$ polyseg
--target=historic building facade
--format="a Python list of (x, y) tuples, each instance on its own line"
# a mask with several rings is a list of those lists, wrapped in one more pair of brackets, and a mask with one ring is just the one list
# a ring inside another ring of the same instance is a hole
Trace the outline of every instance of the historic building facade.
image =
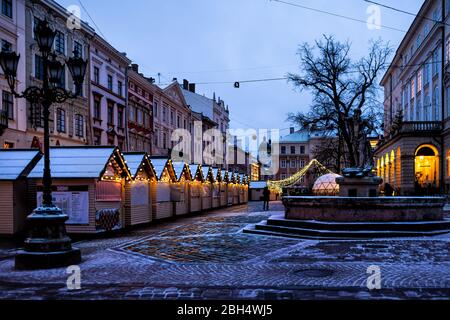
[[(42, 86), (43, 67), (38, 47), (34, 38), (34, 28), (36, 19), (47, 19), (57, 32), (54, 44), (54, 50), (59, 60), (63, 61), (76, 54), (85, 59), (90, 58), (90, 42), (94, 35), (94, 30), (82, 21), (79, 29), (68, 27), (69, 12), (55, 2), (50, 0), (26, 1), (25, 17), (26, 21), (25, 43), (26, 55), (22, 58), (26, 59), (26, 86)], [(52, 145), (70, 146), (92, 144), (92, 139), (89, 128), (90, 122), (89, 100), (90, 96), (90, 73), (88, 69), (82, 89), (82, 93), (79, 98), (60, 104), (53, 104), (50, 116), (50, 141)], [(41, 105), (36, 104), (32, 105), (27, 103), (28, 126), (25, 144), (28, 147), (35, 147), (43, 142), (43, 126)], [(75, 90), (70, 73), (67, 67), (61, 79), (60, 86), (74, 92)]]
[(149, 80), (140, 73), (138, 65), (134, 64), (128, 69), (128, 110), (127, 114), (128, 138), (128, 150), (133, 152), (136, 151), (144, 151), (153, 154), (153, 146), (152, 148), (154, 125), (153, 107), (154, 91), (154, 87)]
[(450, 0), (426, 0), (422, 6), (416, 18), (401, 43), (389, 68), (381, 81), (385, 93), (384, 106), (384, 124), (385, 136), (377, 147), (375, 160), (378, 174), (395, 189), (397, 194), (432, 194), (450, 190), (450, 110), (449, 106), (450, 90), (449, 66), (450, 58), (450, 30), (448, 26), (450, 21)]
[[(127, 100), (127, 77), (128, 67), (131, 62), (124, 53), (119, 52), (103, 39), (99, 36), (95, 35), (91, 42), (90, 51), (91, 90), (90, 95), (91, 114), (90, 114), (92, 126), (91, 126), (93, 141), (93, 145), (116, 145), (124, 151), (128, 151), (127, 140), (127, 129), (126, 117), (128, 101)], [(135, 97), (133, 94), (133, 104)]]
[[(279, 145), (280, 150), (279, 155), (279, 170), (273, 180), (285, 180), (306, 167), (312, 159), (310, 149), (310, 135), (308, 132), (300, 131), (295, 131), (294, 128), (290, 128), (290, 134), (280, 138)], [(307, 174), (300, 183), (302, 187), (308, 187), (310, 182)]]
[[(0, 16), (0, 50), (10, 51), (11, 50), (17, 52), (22, 58), (19, 62), (16, 91), (21, 92), (25, 91), (26, 77), (26, 61), (23, 57), (26, 57), (25, 38), (25, 0), (11, 0), (7, 1), (2, 1)], [(12, 94), (0, 68), (0, 147), (5, 148), (25, 148), (30, 147), (26, 142), (27, 119), (26, 114), (26, 103), (24, 99), (17, 99)]]

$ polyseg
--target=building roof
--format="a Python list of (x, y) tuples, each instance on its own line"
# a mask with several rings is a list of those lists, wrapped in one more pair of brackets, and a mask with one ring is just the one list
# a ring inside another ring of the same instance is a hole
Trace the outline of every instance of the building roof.
[(153, 167), (157, 176), (158, 180), (160, 179), (167, 165), (169, 159), (167, 158), (151, 158), (151, 161), (153, 165)]
[(41, 157), (41, 153), (37, 150), (25, 150), (11, 149), (9, 150), (0, 150), (0, 181), (13, 181), (18, 179), (27, 175), (27, 174)]
[(298, 131), (283, 137), (280, 139), (280, 143), (295, 143), (308, 142), (310, 139), (310, 135), (308, 132), (304, 131)]
[[(184, 170), (187, 166), (190, 169), (189, 165), (187, 163), (183, 162), (172, 162), (172, 163), (175, 173), (177, 180), (180, 181), (184, 172)], [(196, 174), (195, 173), (191, 173), (189, 179), (190, 180), (192, 180), (192, 174)]]
[(214, 107), (213, 100), (199, 94), (191, 92), (180, 87), (183, 94), (187, 103), (193, 111), (201, 114), (206, 117), (213, 122), (214, 116)]
[(146, 166), (148, 170), (147, 169), (147, 174), (149, 174), (149, 169), (151, 172), (152, 176), (156, 175), (154, 171), (152, 163), (148, 160), (148, 156), (147, 153), (143, 152), (130, 152), (128, 153), (124, 153), (124, 158), (127, 162), (128, 167), (131, 174), (135, 179), (139, 172), (144, 162), (145, 163), (149, 163), (149, 166)]
[[(106, 166), (112, 157), (121, 156), (116, 147), (89, 147), (57, 147), (51, 148), (50, 152), (51, 170), (52, 178), (99, 178), (105, 169)], [(38, 179), (43, 177), (44, 159), (42, 158), (29, 175), (29, 178), (33, 178)]]

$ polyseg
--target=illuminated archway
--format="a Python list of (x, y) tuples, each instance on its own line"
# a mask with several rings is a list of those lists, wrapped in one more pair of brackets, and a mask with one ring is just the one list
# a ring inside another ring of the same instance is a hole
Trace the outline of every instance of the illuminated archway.
[(400, 146), (397, 150), (396, 163), (396, 169), (395, 167), (396, 174), (396, 178), (397, 188), (399, 188), (401, 184), (402, 179), (401, 166), (401, 151)]
[(422, 188), (433, 187), (435, 188), (439, 186), (439, 153), (437, 148), (432, 145), (421, 145), (416, 151), (415, 156), (415, 181), (418, 186)]
[(395, 167), (396, 160), (395, 155), (395, 153), (392, 149), (390, 157), (390, 182), (392, 186), (396, 186), (396, 182)]

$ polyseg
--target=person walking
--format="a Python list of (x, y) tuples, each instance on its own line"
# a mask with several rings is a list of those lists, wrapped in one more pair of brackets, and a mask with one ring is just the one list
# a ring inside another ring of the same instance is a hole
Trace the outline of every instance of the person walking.
[(262, 210), (266, 211), (269, 211), (270, 193), (270, 191), (268, 187), (265, 187), (263, 191), (263, 192), (264, 209)]

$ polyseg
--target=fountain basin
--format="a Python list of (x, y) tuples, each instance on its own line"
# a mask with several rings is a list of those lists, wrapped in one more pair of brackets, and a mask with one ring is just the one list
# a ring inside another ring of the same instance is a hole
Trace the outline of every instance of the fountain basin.
[(300, 197), (290, 196), (283, 198), (283, 203), (285, 207), (285, 218), (291, 220), (312, 220), (328, 222), (407, 222), (430, 221), (440, 221), (444, 220), (444, 207), (447, 199), (439, 197)]

